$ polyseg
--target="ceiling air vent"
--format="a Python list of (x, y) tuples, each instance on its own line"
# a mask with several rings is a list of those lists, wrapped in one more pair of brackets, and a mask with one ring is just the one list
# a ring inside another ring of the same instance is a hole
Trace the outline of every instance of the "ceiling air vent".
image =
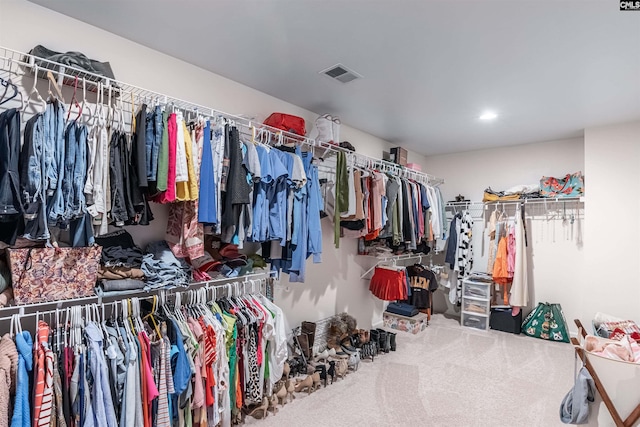
[(338, 64), (331, 67), (320, 72), (320, 73), (325, 75), (342, 83), (348, 83), (352, 81), (357, 79), (362, 78), (362, 76), (341, 64)]

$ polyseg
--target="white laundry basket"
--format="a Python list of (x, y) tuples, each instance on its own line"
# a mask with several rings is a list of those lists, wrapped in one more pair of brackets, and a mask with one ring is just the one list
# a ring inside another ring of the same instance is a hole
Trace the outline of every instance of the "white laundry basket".
[[(640, 402), (640, 364), (618, 361), (593, 354), (585, 352), (586, 356), (615, 407), (620, 417), (624, 420), (634, 411)], [(595, 402), (592, 404), (591, 413), (588, 426), (617, 426), (609, 411), (606, 407), (599, 393), (597, 393)], [(637, 421), (633, 426), (640, 426), (640, 421)]]
[[(595, 380), (596, 376), (612, 403), (618, 415), (624, 423), (632, 413), (637, 414), (640, 409), (640, 364), (618, 361), (584, 351), (583, 345), (586, 334), (585, 329), (580, 321), (574, 320), (579, 332), (580, 342), (575, 338), (570, 338), (579, 355), (584, 354)], [(588, 426), (622, 426), (622, 423), (616, 424), (599, 391), (591, 408)], [(640, 426), (640, 418), (632, 426)]]

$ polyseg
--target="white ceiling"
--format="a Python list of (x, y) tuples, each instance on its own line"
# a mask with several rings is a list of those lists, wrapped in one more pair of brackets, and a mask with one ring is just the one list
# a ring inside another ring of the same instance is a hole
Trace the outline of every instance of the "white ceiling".
[[(214, 1), (68, 0), (32, 0), (35, 2), (313, 111), (340, 115), (343, 122), (426, 155), (581, 136), (584, 128), (640, 118), (640, 12), (619, 12), (618, 1), (556, 0), (463, 1), (391, 0), (218, 0)], [(344, 85), (317, 73), (339, 62), (363, 75), (363, 79)], [(477, 119), (484, 109), (494, 109), (500, 117), (489, 124)]]

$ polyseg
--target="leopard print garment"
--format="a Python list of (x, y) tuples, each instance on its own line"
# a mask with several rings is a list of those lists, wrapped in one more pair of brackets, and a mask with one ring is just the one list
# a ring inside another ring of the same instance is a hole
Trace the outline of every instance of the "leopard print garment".
[(260, 380), (260, 368), (258, 364), (258, 346), (257, 344), (258, 340), (256, 326), (252, 324), (248, 329), (249, 334), (248, 345), (248, 364), (249, 376), (247, 380), (246, 397), (247, 404), (257, 404), (262, 402), (262, 396)]

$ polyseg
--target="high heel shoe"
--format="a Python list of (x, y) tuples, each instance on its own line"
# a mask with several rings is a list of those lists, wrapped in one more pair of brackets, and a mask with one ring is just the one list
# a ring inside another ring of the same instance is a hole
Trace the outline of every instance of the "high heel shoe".
[[(315, 356), (315, 360), (326, 360), (329, 356), (329, 352), (326, 348), (325, 350), (319, 353)], [(335, 353), (335, 350), (334, 351)]]
[[(261, 404), (253, 409), (249, 412), (248, 411), (248, 415), (253, 417), (255, 418), (266, 418), (267, 414), (268, 414), (267, 410), (269, 406), (269, 399), (266, 397), (264, 397)], [(262, 415), (259, 417), (257, 415), (261, 413)]]

